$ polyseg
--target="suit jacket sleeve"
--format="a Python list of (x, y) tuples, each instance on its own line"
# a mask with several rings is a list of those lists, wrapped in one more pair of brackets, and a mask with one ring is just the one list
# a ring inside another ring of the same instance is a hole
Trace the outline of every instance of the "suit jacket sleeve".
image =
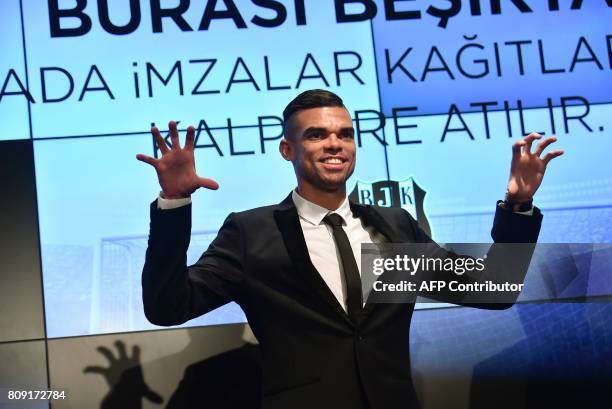
[(532, 215), (526, 215), (517, 213), (500, 208), (501, 201), (497, 201), (496, 212), (491, 233), (492, 238), (495, 243), (536, 243), (538, 238), (543, 217), (540, 209), (534, 206)]
[(190, 242), (191, 224), (191, 204), (179, 208), (167, 210), (158, 210), (156, 201), (151, 204), (150, 213), (151, 219), (148, 246), (142, 275), (143, 301), (145, 314), (148, 320), (157, 325), (177, 325), (210, 311), (233, 300), (238, 300), (243, 271), (243, 244), (239, 221), (235, 214), (229, 214), (218, 234), (207, 250), (195, 264), (188, 267), (186, 263), (186, 253)]
[[(525, 215), (512, 212), (501, 208), (498, 203), (492, 228), (491, 235), (495, 243), (527, 243), (522, 246), (508, 247), (492, 245), (489, 250), (485, 264), (485, 270), (479, 275), (464, 274), (460, 276), (455, 274), (439, 273), (436, 278), (447, 281), (451, 279), (466, 283), (481, 282), (488, 280), (495, 282), (503, 282), (507, 280), (514, 282), (522, 282), (528, 269), (531, 258), (539, 233), (543, 216), (538, 208), (534, 207), (532, 215)], [(461, 293), (446, 291), (422, 292), (425, 297), (456, 304), (489, 309), (502, 309), (511, 307), (516, 299), (505, 299), (488, 302), (484, 301), (484, 297), (477, 297), (484, 302), (475, 302), (474, 297), (470, 298)], [(410, 215), (406, 213), (410, 220), (410, 224), (417, 243), (429, 243), (433, 246), (431, 256), (436, 256), (442, 258), (464, 258), (469, 257), (452, 252), (440, 247), (419, 227), (417, 222)], [(513, 255), (508, 253), (513, 249), (517, 252)]]

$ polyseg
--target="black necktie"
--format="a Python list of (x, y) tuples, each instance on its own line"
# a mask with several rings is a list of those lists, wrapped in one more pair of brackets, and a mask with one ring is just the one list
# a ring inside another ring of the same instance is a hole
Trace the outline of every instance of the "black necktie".
[(324, 217), (323, 221), (332, 227), (334, 239), (339, 250), (347, 288), (347, 308), (349, 317), (353, 322), (357, 322), (363, 306), (363, 299), (360, 276), (357, 264), (348, 238), (342, 227), (342, 217), (337, 214), (333, 213)]

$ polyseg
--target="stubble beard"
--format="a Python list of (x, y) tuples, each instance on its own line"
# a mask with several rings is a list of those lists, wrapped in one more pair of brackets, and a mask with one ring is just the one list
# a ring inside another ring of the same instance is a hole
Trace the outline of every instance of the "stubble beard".
[(335, 177), (327, 178), (323, 175), (317, 174), (313, 175), (309, 175), (306, 179), (311, 185), (327, 192), (333, 193), (339, 190), (346, 191), (346, 181), (350, 178), (354, 171), (354, 166), (344, 177), (340, 178)]

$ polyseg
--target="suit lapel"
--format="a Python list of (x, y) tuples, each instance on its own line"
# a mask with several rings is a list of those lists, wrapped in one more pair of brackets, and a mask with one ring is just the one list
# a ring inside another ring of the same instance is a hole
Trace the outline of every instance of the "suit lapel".
[(365, 225), (373, 227), (378, 232), (384, 235), (388, 242), (392, 243), (401, 241), (395, 230), (391, 227), (375, 208), (358, 204), (353, 202), (349, 202), (353, 215), (362, 219)]
[(317, 270), (312, 263), (310, 258), (297, 211), (290, 194), (287, 198), (280, 203), (274, 214), (275, 220), (282, 237), (290, 258), (297, 272), (312, 288), (315, 294), (322, 299), (344, 320), (349, 324), (353, 325), (348, 316)]
[[(351, 326), (355, 325), (350, 319), (319, 273), (311, 262), (296, 208), (290, 195), (280, 203), (274, 213), (275, 220), (291, 260), (297, 273), (310, 285), (316, 295), (331, 307), (333, 311)], [(372, 206), (365, 206), (350, 202), (351, 210), (355, 216), (361, 218), (366, 226), (370, 226), (383, 235), (388, 243), (401, 242), (400, 238), (396, 232), (382, 216)], [(360, 321), (364, 321), (377, 304), (366, 302)]]
[[(366, 226), (371, 226), (378, 232), (385, 236), (387, 243), (396, 243), (402, 241), (397, 233), (381, 215), (376, 209), (370, 206), (366, 206), (351, 202), (350, 203), (351, 209), (354, 215), (362, 220)], [(361, 317), (361, 322), (365, 321), (377, 304), (369, 302), (367, 299)]]

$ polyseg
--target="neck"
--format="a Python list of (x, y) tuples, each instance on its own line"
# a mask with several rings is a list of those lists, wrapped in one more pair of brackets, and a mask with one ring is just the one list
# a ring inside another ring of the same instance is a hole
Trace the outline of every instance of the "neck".
[(297, 191), (300, 196), (313, 203), (332, 211), (338, 209), (346, 198), (346, 187), (344, 186), (338, 189), (329, 191), (324, 190), (314, 189), (310, 186), (305, 184), (298, 184), (298, 188)]

